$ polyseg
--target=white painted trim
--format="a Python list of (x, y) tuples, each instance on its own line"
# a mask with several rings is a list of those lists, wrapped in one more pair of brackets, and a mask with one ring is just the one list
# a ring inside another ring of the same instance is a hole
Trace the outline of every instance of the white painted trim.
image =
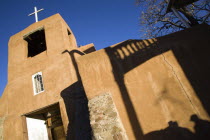
[[(42, 74), (42, 72), (38, 72), (32, 75), (32, 80), (33, 88), (34, 96), (41, 93), (45, 91), (44, 88), (44, 84)], [(34, 77), (38, 75), (41, 75), (42, 79), (43, 90), (39, 92), (36, 92), (35, 81), (34, 82)]]

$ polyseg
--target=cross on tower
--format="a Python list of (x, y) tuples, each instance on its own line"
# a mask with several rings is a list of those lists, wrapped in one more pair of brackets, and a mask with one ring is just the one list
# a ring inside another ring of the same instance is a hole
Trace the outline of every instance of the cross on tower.
[(38, 14), (37, 13), (45, 9), (43, 9), (43, 8), (37, 11), (37, 9), (38, 8), (34, 7), (34, 12), (28, 15), (29, 16), (33, 15), (34, 13), (35, 15), (35, 19), (37, 23), (38, 21)]

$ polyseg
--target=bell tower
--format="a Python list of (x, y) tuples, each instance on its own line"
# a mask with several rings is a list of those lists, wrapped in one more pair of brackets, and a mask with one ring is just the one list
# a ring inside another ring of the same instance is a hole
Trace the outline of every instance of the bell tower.
[(41, 21), (35, 23), (31, 25), (27, 28), (11, 37), (9, 43), (9, 52), (8, 75), (8, 82), (15, 80), (17, 78), (26, 74), (26, 71), (39, 71), (41, 70), (38, 70), (43, 68), (43, 63), (47, 62), (46, 61), (56, 57), (61, 54), (64, 50), (69, 50), (76, 49), (77, 45), (76, 40), (71, 30), (59, 14), (55, 15)]
[[(64, 137), (67, 135), (68, 118), (64, 101), (60, 95), (63, 90), (78, 80), (76, 72), (69, 53), (64, 53), (62, 52), (80, 51), (83, 49), (77, 47), (76, 40), (70, 28), (59, 14), (56, 14), (41, 21), (34, 23), (25, 29), (10, 37), (8, 45), (9, 52), (8, 57), (8, 82), (2, 97), (1, 96), (0, 116), (6, 116), (4, 122), (4, 126), (11, 126), (14, 124), (18, 124), (12, 128), (10, 127), (4, 127), (4, 132), (7, 134), (3, 134), (5, 139), (24, 139), (24, 137), (29, 137), (34, 134), (30, 126), (31, 122), (26, 122), (31, 118), (46, 122), (44, 128), (47, 126), (48, 137), (57, 137), (58, 135)], [(88, 46), (84, 47), (88, 49)]]

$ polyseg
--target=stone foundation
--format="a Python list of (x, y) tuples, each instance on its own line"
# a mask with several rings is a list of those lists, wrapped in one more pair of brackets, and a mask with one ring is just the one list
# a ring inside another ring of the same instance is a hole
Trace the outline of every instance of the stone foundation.
[(95, 97), (89, 100), (88, 107), (89, 105), (90, 117), (90, 121), (93, 133), (93, 139), (98, 140), (106, 140), (104, 139), (111, 140), (127, 140), (127, 136), (121, 122), (116, 108), (113, 102), (111, 94), (107, 94), (107, 93)]

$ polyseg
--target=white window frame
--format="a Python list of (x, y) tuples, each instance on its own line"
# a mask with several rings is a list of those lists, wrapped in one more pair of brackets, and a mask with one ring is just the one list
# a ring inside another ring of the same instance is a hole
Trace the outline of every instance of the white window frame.
[[(32, 75), (33, 91), (35, 96), (36, 95), (41, 93), (44, 92), (43, 76), (42, 76), (42, 72), (38, 72)], [(39, 86), (42, 86), (43, 88), (40, 87), (41, 89), (40, 91), (36, 91), (38, 88), (36, 84), (39, 84), (35, 82), (35, 79), (34, 79), (37, 75), (41, 75), (41, 83), (39, 83), (40, 85)], [(42, 90), (43, 89), (43, 90)]]

